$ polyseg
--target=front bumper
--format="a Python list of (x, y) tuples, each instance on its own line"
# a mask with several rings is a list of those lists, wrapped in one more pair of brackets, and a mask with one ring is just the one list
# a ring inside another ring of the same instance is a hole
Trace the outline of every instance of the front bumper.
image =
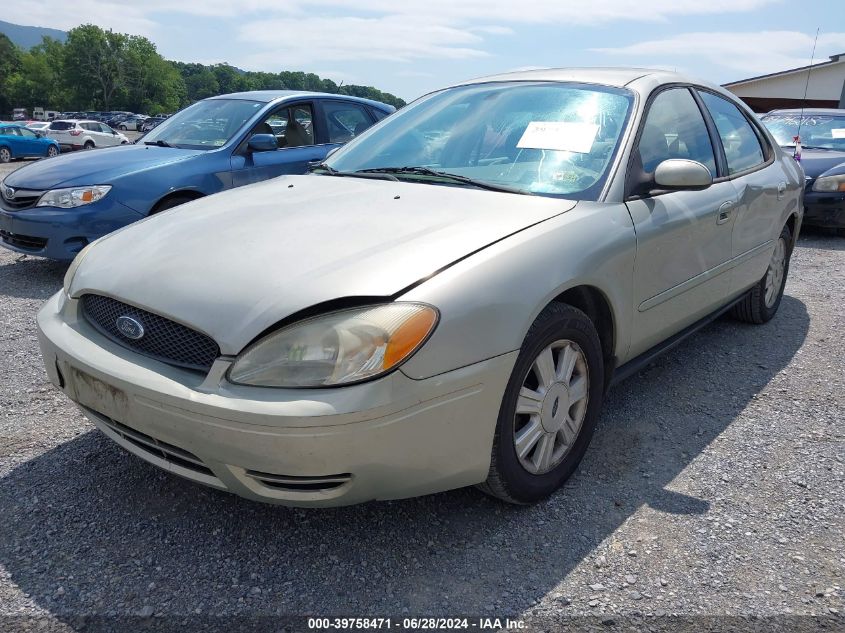
[(146, 217), (106, 195), (101, 201), (74, 209), (63, 209), (51, 207), (36, 207), (13, 211), (0, 207), (0, 245), (14, 251), (52, 259), (68, 261), (73, 259), (77, 253), (89, 243), (120, 228)]
[(142, 357), (106, 339), (77, 315), (78, 301), (64, 299), (63, 291), (51, 298), (38, 314), (39, 339), (49, 379), (77, 403), (97, 427), (125, 449), (162, 468), (186, 478), (255, 500), (298, 506), (336, 506), (373, 500), (411, 497), (475, 484), (486, 480), (498, 410), (517, 351), (425, 380), (413, 380), (399, 371), (370, 382), (333, 389), (279, 389), (236, 386), (224, 380), (230, 360), (218, 359), (207, 376)]
[(806, 225), (833, 228), (845, 228), (845, 193), (826, 193), (807, 191), (804, 198), (805, 210), (803, 222)]

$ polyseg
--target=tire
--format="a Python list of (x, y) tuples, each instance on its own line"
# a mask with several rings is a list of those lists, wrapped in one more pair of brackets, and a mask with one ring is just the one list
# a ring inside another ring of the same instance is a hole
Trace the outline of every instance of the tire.
[(4, 147), (0, 147), (0, 163), (9, 163), (12, 158), (11, 152), (8, 148)]
[(764, 324), (773, 318), (777, 311), (781, 302), (789, 269), (792, 239), (791, 232), (788, 226), (784, 226), (778, 239), (769, 265), (762, 279), (732, 308), (731, 315), (738, 320), (754, 324)]
[(93, 141), (86, 141), (83, 146), (84, 151), (85, 150), (90, 150), (95, 148), (95, 145)]
[(58, 155), (59, 151), (57, 147), (53, 145), (52, 145), (48, 148), (47, 155), (48, 158), (52, 158)]
[(158, 213), (181, 205), (197, 198), (184, 195), (176, 195), (158, 203), (151, 212), (150, 215)]
[(123, 131), (127, 131), (128, 127), (124, 125), (120, 125), (119, 128), (119, 130)]
[[(483, 492), (507, 502), (517, 504), (535, 503), (551, 495), (572, 475), (587, 449), (599, 417), (604, 389), (604, 369), (601, 345), (594, 325), (582, 311), (566, 304), (554, 303), (544, 309), (528, 331), (503, 396), (493, 442), (490, 468), (486, 482), (478, 486)], [(536, 406), (535, 413), (518, 413), (518, 406), (525, 411)], [(543, 398), (524, 397), (524, 389)], [(573, 369), (561, 370), (566, 363), (568, 358)], [(544, 386), (541, 373), (549, 374)], [(516, 451), (519, 442), (522, 458)], [(532, 443), (530, 439), (540, 434), (539, 438)], [(543, 364), (547, 369), (543, 372), (539, 369)]]

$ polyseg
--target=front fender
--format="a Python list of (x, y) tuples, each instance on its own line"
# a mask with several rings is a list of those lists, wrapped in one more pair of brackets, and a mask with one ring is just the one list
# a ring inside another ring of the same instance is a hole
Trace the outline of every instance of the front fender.
[(519, 349), (529, 328), (542, 310), (561, 293), (576, 286), (587, 285), (597, 289), (609, 300), (614, 324), (614, 354), (621, 358), (626, 355), (630, 340), (633, 265), (636, 252), (636, 238), (632, 222), (624, 204), (579, 202), (574, 209), (545, 221), (497, 243), (454, 265), (404, 294), (402, 300), (426, 302), (440, 309), (441, 319), (433, 335), (421, 350), (401, 368), (411, 378), (426, 378)]

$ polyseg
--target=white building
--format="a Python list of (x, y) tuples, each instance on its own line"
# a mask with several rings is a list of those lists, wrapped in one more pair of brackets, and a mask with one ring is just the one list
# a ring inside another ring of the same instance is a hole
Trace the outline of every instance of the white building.
[[(728, 83), (723, 86), (735, 94), (748, 104), (756, 112), (766, 112), (773, 109), (802, 107), (829, 108), (845, 108), (845, 53), (830, 57), (830, 61)], [(806, 101), (803, 99), (806, 87)]]

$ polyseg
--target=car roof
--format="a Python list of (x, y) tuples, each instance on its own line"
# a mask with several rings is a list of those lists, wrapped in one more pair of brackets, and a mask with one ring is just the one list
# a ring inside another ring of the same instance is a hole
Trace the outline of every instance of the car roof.
[(257, 101), (267, 103), (286, 99), (305, 98), (329, 98), (352, 101), (384, 109), (392, 110), (393, 106), (373, 100), (347, 95), (319, 92), (300, 91), (290, 90), (258, 90), (224, 94), (207, 98), (207, 100), (224, 99), (241, 99)]
[(775, 114), (799, 114), (803, 113), (805, 115), (836, 115), (845, 116), (845, 109), (827, 108), (793, 108), (789, 109), (778, 109), (767, 112), (764, 116)]
[(564, 68), (547, 68), (515, 71), (477, 78), (457, 84), (462, 85), (481, 83), (507, 81), (531, 81), (566, 82), (603, 85), (621, 88), (629, 88), (642, 93), (649, 92), (659, 85), (671, 83), (691, 83), (707, 87), (721, 93), (728, 94), (723, 88), (709, 82), (674, 72), (660, 69), (632, 67), (568, 67)]

